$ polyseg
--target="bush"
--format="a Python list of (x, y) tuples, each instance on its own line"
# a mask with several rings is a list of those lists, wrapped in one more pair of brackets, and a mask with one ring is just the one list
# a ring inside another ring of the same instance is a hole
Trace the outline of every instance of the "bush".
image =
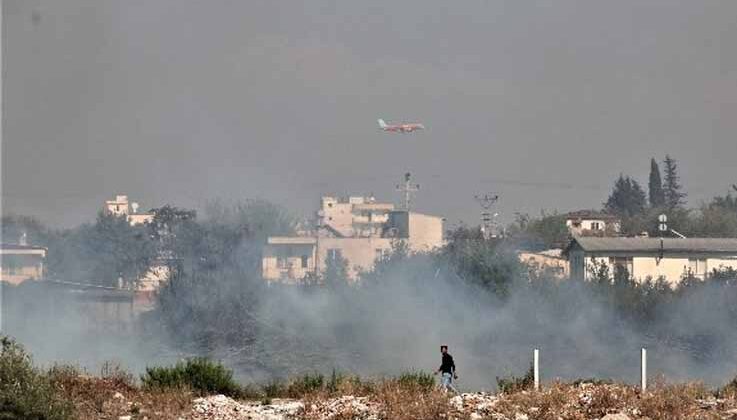
[(534, 368), (532, 363), (523, 377), (510, 376), (505, 378), (496, 377), (497, 385), (500, 393), (513, 393), (529, 389), (534, 385)]
[(286, 387), (285, 387), (284, 383), (276, 379), (275, 378), (261, 387), (264, 395), (268, 399), (280, 397), (280, 396), (284, 395)]
[(325, 379), (323, 375), (318, 373), (313, 374), (306, 374), (292, 381), (287, 388), (287, 396), (294, 398), (299, 398), (305, 395), (323, 390), (325, 383)]
[(188, 388), (201, 394), (222, 394), (238, 398), (241, 394), (241, 387), (232, 379), (232, 372), (220, 364), (205, 358), (192, 358), (171, 367), (152, 367), (146, 368), (146, 373), (140, 377), (145, 388)]
[(732, 381), (728, 383), (722, 388), (717, 391), (717, 395), (721, 397), (733, 397), (737, 398), (737, 376)]
[(424, 391), (428, 391), (432, 389), (435, 384), (435, 382), (433, 374), (421, 371), (408, 371), (401, 374), (396, 379), (397, 384), (401, 387), (405, 388), (418, 389)]
[(69, 402), (64, 401), (47, 377), (33, 367), (31, 358), (20, 345), (10, 338), (2, 336), (0, 340), (0, 419), (55, 420), (64, 420), (72, 418), (73, 408)]

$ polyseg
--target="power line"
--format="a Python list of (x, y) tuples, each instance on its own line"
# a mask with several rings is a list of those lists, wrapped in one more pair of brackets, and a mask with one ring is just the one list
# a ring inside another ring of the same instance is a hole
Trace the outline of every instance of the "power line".
[(487, 193), (483, 195), (475, 195), (476, 200), (482, 208), (481, 218), (482, 222), (482, 233), (485, 239), (488, 239), (497, 235), (497, 229), (495, 217), (497, 216), (497, 213), (491, 214), (491, 209), (499, 199), (499, 194)]
[(404, 210), (410, 212), (411, 204), (412, 194), (420, 190), (420, 184), (413, 184), (411, 180), (411, 173), (407, 172), (405, 175), (405, 181), (403, 185), (397, 185), (395, 190), (402, 192), (404, 195)]

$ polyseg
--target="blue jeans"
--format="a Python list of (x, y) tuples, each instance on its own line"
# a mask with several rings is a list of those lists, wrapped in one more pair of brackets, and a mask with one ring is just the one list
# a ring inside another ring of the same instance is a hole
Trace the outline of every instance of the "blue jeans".
[(456, 393), (458, 393), (457, 389), (452, 385), (453, 376), (452, 374), (447, 372), (443, 372), (441, 378), (441, 388), (446, 391), (449, 389)]

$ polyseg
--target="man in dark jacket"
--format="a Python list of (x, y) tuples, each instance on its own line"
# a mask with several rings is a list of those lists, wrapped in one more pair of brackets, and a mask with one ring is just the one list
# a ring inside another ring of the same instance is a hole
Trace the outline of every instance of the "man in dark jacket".
[(441, 373), (441, 385), (443, 389), (447, 391), (449, 389), (457, 393), (459, 393), (452, 383), (453, 379), (459, 379), (456, 373), (456, 369), (453, 358), (448, 352), (448, 345), (441, 345), (442, 362), (435, 374)]

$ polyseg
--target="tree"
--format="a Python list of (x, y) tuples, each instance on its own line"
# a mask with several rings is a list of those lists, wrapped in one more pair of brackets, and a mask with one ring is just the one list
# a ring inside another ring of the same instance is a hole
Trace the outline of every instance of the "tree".
[(620, 175), (615, 184), (611, 194), (605, 204), (605, 210), (621, 216), (629, 217), (643, 213), (646, 206), (646, 197), (644, 192), (638, 182), (628, 176)]
[(679, 177), (677, 171), (677, 165), (676, 160), (667, 155), (664, 161), (665, 169), (665, 178), (663, 186), (665, 202), (665, 204), (668, 209), (681, 208), (685, 203), (686, 193), (682, 192), (682, 187), (679, 182)]
[(659, 167), (655, 159), (651, 158), (651, 166), (648, 185), (649, 191), (649, 202), (651, 207), (663, 207), (665, 204), (665, 197)]

